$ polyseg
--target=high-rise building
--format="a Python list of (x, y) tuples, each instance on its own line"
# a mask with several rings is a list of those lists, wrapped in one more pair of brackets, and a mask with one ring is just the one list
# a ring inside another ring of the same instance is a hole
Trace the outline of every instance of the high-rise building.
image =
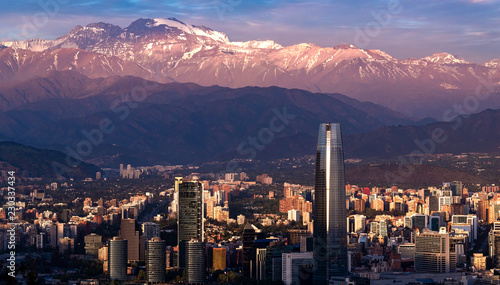
[(166, 281), (166, 242), (157, 237), (155, 237), (147, 242), (146, 247), (146, 261), (147, 279), (149, 283), (160, 283)]
[(109, 241), (108, 254), (108, 260), (109, 276), (111, 280), (116, 280), (125, 281), (127, 278), (127, 240), (124, 240), (119, 237), (116, 237)]
[(145, 239), (141, 232), (141, 228), (135, 219), (122, 219), (120, 227), (119, 235), (122, 239), (127, 240), (128, 251), (128, 256), (127, 258), (129, 262), (136, 261), (141, 261), (145, 260)]
[(178, 226), (179, 259), (179, 267), (183, 268), (185, 265), (184, 243), (188, 241), (195, 240), (202, 242), (204, 241), (204, 213), (203, 186), (197, 179), (189, 180), (184, 180), (181, 178), (176, 178), (175, 184), (176, 190), (179, 194)]
[(346, 200), (344, 176), (344, 165), (341, 129), (340, 124), (337, 123), (333, 124), (320, 124), (319, 131), (316, 158), (315, 189), (315, 197), (313, 210), (314, 218), (314, 282), (316, 284), (326, 284), (331, 276), (341, 276), (347, 274), (348, 270), (347, 261), (347, 233)]
[(451, 242), (449, 234), (445, 233), (440, 233), (429, 231), (416, 236), (415, 253), (415, 270), (418, 272), (430, 272), (447, 273), (455, 271), (456, 265), (456, 255), (455, 248)]
[(248, 223), (247, 223), (244, 228), (242, 235), (242, 245), (243, 249), (242, 262), (242, 270), (243, 276), (247, 277), (251, 277), (252, 273), (252, 267), (251, 267), (253, 259), (254, 251), (253, 243), (256, 238), (256, 227)]
[(201, 284), (206, 282), (206, 256), (205, 243), (200, 241), (192, 240), (185, 242), (185, 254), (186, 282), (188, 284)]

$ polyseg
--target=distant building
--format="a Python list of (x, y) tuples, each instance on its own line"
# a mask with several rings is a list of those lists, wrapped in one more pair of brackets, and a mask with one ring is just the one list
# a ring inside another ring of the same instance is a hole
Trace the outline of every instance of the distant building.
[(258, 175), (256, 178), (256, 182), (258, 182), (265, 185), (269, 185), (272, 184), (273, 180), (268, 174), (261, 174), (263, 175)]
[(85, 254), (88, 255), (95, 256), (93, 257), (98, 257), (99, 252), (99, 248), (103, 246), (102, 240), (102, 236), (93, 233), (84, 237), (85, 247)]
[(68, 253), (73, 253), (74, 249), (74, 242), (75, 242), (73, 238), (65, 237), (59, 239), (59, 251), (61, 254)]
[(288, 211), (288, 220), (293, 221), (298, 221), (296, 222), (300, 221), (300, 211), (293, 209)]
[(237, 221), (238, 225), (241, 225), (245, 223), (245, 216), (242, 214), (241, 214), (237, 216)]
[(454, 181), (452, 182), (451, 183), (451, 188), (452, 194), (453, 196), (457, 196), (461, 198), (462, 198), (463, 194), (463, 183), (460, 181)]
[(362, 215), (352, 215), (347, 218), (348, 232), (353, 233), (360, 233), (365, 232), (366, 224), (366, 216)]
[(429, 231), (427, 231), (416, 236), (415, 253), (415, 270), (418, 272), (428, 272), (445, 273), (454, 272), (456, 268), (456, 253), (453, 241), (447, 233), (440, 233)]
[(472, 257), (471, 258), (471, 264), (479, 271), (486, 270), (486, 255), (485, 257), (483, 253), (474, 253)]
[(301, 269), (305, 266), (313, 266), (314, 264), (313, 252), (295, 252), (291, 253), (283, 253), (282, 258), (283, 259), (282, 264), (282, 280), (285, 285), (300, 284), (300, 280), (299, 276), (301, 272)]
[(293, 245), (300, 244), (302, 236), (303, 237), (308, 237), (311, 235), (307, 230), (297, 229), (290, 229), (292, 230), (288, 230), (289, 239), (288, 242), (289, 245)]
[(226, 267), (226, 248), (212, 248), (210, 249), (211, 255), (210, 253), (212, 267), (214, 270), (224, 270)]
[(150, 222), (146, 222), (142, 224), (141, 223), (142, 231), (146, 241), (150, 240), (150, 239), (159, 237), (160, 235), (160, 228), (159, 224), (154, 223)]

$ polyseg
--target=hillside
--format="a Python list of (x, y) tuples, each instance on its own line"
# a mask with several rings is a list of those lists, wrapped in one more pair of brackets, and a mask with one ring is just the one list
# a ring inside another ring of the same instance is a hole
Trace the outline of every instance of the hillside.
[(75, 160), (75, 164), (68, 165), (66, 162), (66, 155), (62, 152), (51, 150), (39, 149), (12, 142), (4, 142), (0, 142), (0, 161), (5, 162), (17, 168), (21, 171), (28, 170), (28, 175), (32, 177), (55, 178), (59, 177), (58, 173), (62, 176), (68, 178), (83, 179), (88, 177), (95, 178), (95, 173), (102, 170), (94, 165)]

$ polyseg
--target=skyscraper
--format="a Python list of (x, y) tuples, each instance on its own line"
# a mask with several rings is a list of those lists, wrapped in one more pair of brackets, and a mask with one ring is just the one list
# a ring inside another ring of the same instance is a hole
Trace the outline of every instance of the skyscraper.
[(155, 237), (148, 241), (147, 240), (146, 249), (147, 247), (146, 256), (146, 262), (147, 276), (148, 282), (153, 283), (158, 283), (165, 282), (166, 278), (166, 242), (157, 237)]
[(251, 277), (253, 254), (254, 256), (254, 250), (253, 243), (256, 238), (256, 231), (254, 226), (248, 223), (247, 223), (243, 230), (242, 237), (243, 257), (242, 264), (242, 268), (243, 276), (247, 277)]
[(179, 202), (178, 225), (179, 260), (179, 267), (185, 267), (185, 244), (187, 241), (196, 240), (202, 242), (204, 241), (204, 223), (203, 188), (201, 183), (197, 179), (189, 180), (184, 180), (181, 178), (176, 178), (175, 185), (176, 189), (174, 190), (178, 191)]
[(109, 278), (112, 280), (118, 280), (125, 281), (127, 277), (127, 240), (123, 240), (123, 239), (119, 237), (115, 237), (109, 241), (108, 253), (109, 263)]
[(184, 242), (185, 248), (185, 256), (186, 278), (186, 284), (202, 284), (206, 282), (206, 256), (205, 243), (200, 241), (194, 240)]
[(344, 166), (342, 141), (340, 124), (337, 123), (333, 124), (321, 124), (319, 130), (316, 159), (315, 188), (315, 197), (313, 210), (314, 218), (314, 284), (326, 284), (331, 276), (340, 276), (348, 274), (347, 259), (347, 232), (346, 201), (344, 175)]
[(128, 241), (128, 262), (137, 261), (145, 261), (145, 239), (142, 233), (141, 228), (135, 219), (122, 219), (119, 234), (120, 237)]

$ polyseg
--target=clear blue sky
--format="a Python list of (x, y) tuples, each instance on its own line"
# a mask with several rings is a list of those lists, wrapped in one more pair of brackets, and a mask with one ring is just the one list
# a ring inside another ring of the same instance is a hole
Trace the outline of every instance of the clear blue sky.
[[(40, 38), (52, 39), (67, 33), (75, 26), (101, 21), (125, 27), (137, 18), (163, 18), (174, 17), (189, 24), (203, 25), (226, 33), (231, 41), (262, 40), (271, 39), (283, 45), (288, 45), (306, 42), (326, 46), (333, 46), (344, 43), (352, 44), (371, 49), (380, 49), (398, 58), (421, 57), (437, 52), (449, 52), (474, 62), (481, 62), (500, 57), (500, 0), (470, 0), (448, 1), (427, 0), (355, 1), (294, 1), (272, 0), (263, 1), (237, 0), (198, 0), (186, 1), (130, 0), (126, 1), (104, 0), (43, 0), (33, 1), (18, 0), (3, 2), (0, 14), (0, 40), (15, 39), (25, 39), (23, 31), (29, 23), (36, 25), (36, 30), (28, 35)], [(44, 3), (58, 3), (57, 7), (50, 5), (44, 8)], [(58, 11), (46, 18), (47, 12)]]

